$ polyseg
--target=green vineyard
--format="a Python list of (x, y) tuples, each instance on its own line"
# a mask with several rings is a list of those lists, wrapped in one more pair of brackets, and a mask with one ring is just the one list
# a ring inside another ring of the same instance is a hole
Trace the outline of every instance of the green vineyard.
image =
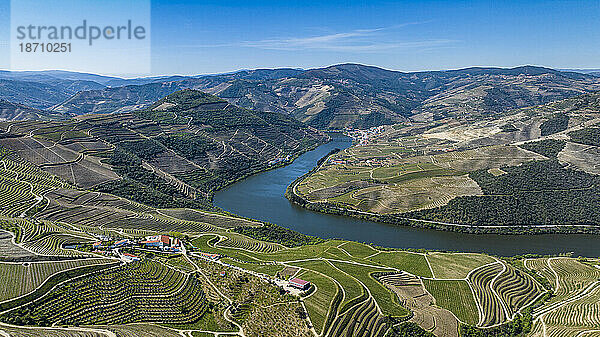
[(3, 315), (2, 320), (12, 322), (23, 314), (23, 310), (39, 324), (75, 324), (79, 325), (122, 324), (137, 322), (163, 322), (173, 324), (193, 323), (199, 320), (207, 309), (206, 297), (202, 287), (202, 283), (194, 274), (184, 274), (154, 262), (148, 261), (131, 265), (120, 266), (65, 283), (45, 296), (21, 309), (16, 309)]
[(469, 275), (469, 280), (473, 285), (476, 297), (483, 314), (480, 320), (479, 325), (486, 326), (497, 324), (503, 322), (507, 317), (505, 305), (499, 297), (493, 288), (496, 279), (503, 270), (503, 263), (495, 263), (478, 268)]

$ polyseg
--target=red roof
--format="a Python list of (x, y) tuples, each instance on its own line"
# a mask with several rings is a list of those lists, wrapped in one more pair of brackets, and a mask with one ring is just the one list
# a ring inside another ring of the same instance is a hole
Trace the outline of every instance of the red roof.
[(137, 256), (127, 253), (125, 253), (122, 255), (130, 257), (137, 258)]
[(170, 237), (165, 235), (160, 235), (160, 240), (165, 244), (169, 244), (170, 240)]
[(201, 252), (201, 255), (206, 257), (213, 258), (217, 258), (221, 255), (218, 254), (210, 253)]
[(310, 283), (311, 282), (307, 281), (298, 278), (294, 278), (289, 281), (291, 283), (293, 283), (302, 286), (304, 286)]

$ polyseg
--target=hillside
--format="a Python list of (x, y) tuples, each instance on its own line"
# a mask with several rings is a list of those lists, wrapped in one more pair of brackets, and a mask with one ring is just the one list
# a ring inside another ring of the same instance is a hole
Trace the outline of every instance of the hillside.
[(185, 90), (171, 94), (145, 109), (129, 113), (106, 115), (85, 115), (72, 120), (46, 123), (24, 122), (3, 123), (3, 128), (10, 131), (10, 137), (0, 140), (0, 146), (15, 151), (18, 155), (48, 172), (56, 175), (76, 186), (115, 194), (157, 207), (181, 207), (210, 208), (210, 199), (213, 192), (236, 180), (286, 161), (326, 140), (327, 136), (289, 117), (276, 113), (250, 111), (234, 106), (215, 96), (192, 90)]
[(131, 111), (147, 105), (165, 95), (180, 89), (189, 88), (200, 90), (214, 94), (238, 106), (253, 110), (286, 113), (319, 129), (364, 128), (409, 120), (428, 121), (454, 116), (479, 118), (517, 108), (542, 104), (600, 89), (600, 78), (589, 75), (528, 66), (509, 69), (499, 68), (470, 68), (458, 70), (407, 73), (354, 64), (343, 64), (325, 68), (308, 70), (284, 69), (244, 71), (230, 74), (189, 78), (177, 81), (159, 82), (142, 85), (103, 89), (79, 93), (54, 108), (55, 111), (77, 113)]
[(67, 118), (67, 116), (63, 114), (52, 113), (46, 111), (33, 108), (20, 104), (13, 103), (0, 99), (0, 121), (27, 120), (43, 120), (54, 119)]
[[(599, 320), (594, 306), (599, 300), (597, 259), (561, 257), (501, 257), (475, 253), (422, 252), (378, 247), (350, 241), (309, 237), (274, 225), (266, 225), (225, 214), (210, 213), (195, 209), (163, 209), (140, 204), (128, 199), (77, 187), (25, 160), (17, 152), (0, 148), (0, 245), (0, 275), (4, 281), (0, 285), (0, 332), (6, 335), (23, 336), (181, 336), (180, 330), (195, 336), (221, 335), (301, 337), (316, 336), (430, 336), (443, 337), (512, 335), (512, 330), (544, 337), (543, 331), (559, 333), (569, 326), (569, 337), (583, 334), (598, 326)], [(176, 103), (172, 110), (180, 112), (221, 101), (211, 96), (185, 92), (164, 100), (154, 108)], [(311, 283), (307, 289), (296, 289), (288, 281), (293, 276)], [(35, 128), (36, 139), (42, 140), (58, 136)], [(179, 106), (181, 97), (195, 97), (196, 102)], [(150, 244), (158, 234), (165, 245), (161, 248)], [(77, 139), (62, 134), (56, 139)], [(36, 126), (35, 122), (10, 124)], [(60, 151), (62, 146), (54, 145), (54, 151)]]
[(66, 100), (73, 95), (81, 91), (94, 90), (104, 88), (104, 86), (96, 82), (85, 80), (79, 80), (59, 79), (45, 75), (38, 75), (30, 77), (22, 76), (17, 79), (7, 79), (0, 76), (0, 98), (12, 102), (29, 106), (38, 109), (47, 109)]
[[(547, 335), (576, 336), (588, 333), (600, 324), (595, 305), (600, 298), (598, 258), (516, 256), (505, 257), (476, 253), (455, 253), (384, 248), (345, 240), (310, 237), (275, 225), (237, 217), (210, 207), (210, 192), (246, 175), (282, 163), (324, 140), (326, 136), (283, 114), (245, 110), (215, 96), (194, 90), (181, 90), (160, 99), (144, 109), (126, 113), (82, 115), (68, 121), (26, 121), (0, 122), (0, 309), (0, 334), (20, 336), (122, 336), (275, 336), (288, 337), (331, 336), (416, 336), (461, 337)], [(590, 172), (598, 168), (599, 92), (536, 107), (517, 110), (473, 123), (447, 118), (441, 122), (379, 127), (364, 144), (339, 153), (344, 167), (325, 160), (315, 184), (339, 184), (312, 194), (332, 202), (355, 202), (360, 207), (410, 207), (420, 202), (433, 204), (434, 216), (471, 216), (474, 208), (482, 219), (523, 213), (521, 207), (537, 216), (552, 208), (563, 217), (597, 217), (597, 175), (590, 179)], [(449, 209), (439, 205), (447, 200), (446, 193), (499, 196), (533, 194), (549, 197), (537, 209), (519, 200), (518, 206), (501, 204), (486, 216), (484, 207)], [(307, 288), (297, 289), (289, 280), (294, 277), (311, 283)], [(555, 200), (571, 202), (574, 208), (556, 207)], [(395, 193), (404, 193), (397, 203), (388, 203)], [(154, 246), (158, 234), (162, 247)]]
[(161, 98), (187, 87), (177, 82), (168, 82), (166, 83), (152, 83), (138, 86), (134, 85), (119, 87), (107, 88), (99, 90), (81, 91), (58, 105), (52, 108), (53, 111), (64, 113), (73, 113), (77, 114), (98, 113), (128, 112), (144, 108)]
[(314, 172), (291, 185), (286, 195), (293, 201), (312, 210), (357, 216), (372, 215), (381, 221), (405, 225), (425, 226), (457, 231), (480, 232), (530, 232), (536, 228), (540, 231), (582, 231), (599, 232), (598, 211), (600, 207), (600, 144), (598, 140), (600, 121), (600, 91), (537, 106), (499, 113), (477, 121), (453, 118), (446, 118), (438, 123), (424, 122), (390, 126), (350, 134), (357, 140), (357, 144), (336, 154)]

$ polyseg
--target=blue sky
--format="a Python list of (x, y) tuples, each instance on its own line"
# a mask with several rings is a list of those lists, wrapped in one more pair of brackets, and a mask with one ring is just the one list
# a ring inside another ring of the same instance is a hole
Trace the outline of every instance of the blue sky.
[[(363, 63), (403, 71), (451, 69), (472, 66), (514, 66), (526, 64), (542, 65), (557, 68), (600, 68), (600, 1), (330, 1), (180, 1), (152, 0), (152, 74), (193, 74), (227, 72), (241, 69), (287, 67), (312, 68), (347, 62)], [(8, 0), (0, 0), (0, 68), (8, 68), (7, 47), (8, 33)]]

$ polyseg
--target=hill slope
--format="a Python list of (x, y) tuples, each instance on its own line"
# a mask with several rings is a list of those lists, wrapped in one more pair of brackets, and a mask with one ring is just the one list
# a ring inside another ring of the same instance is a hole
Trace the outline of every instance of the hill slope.
[(55, 174), (77, 186), (115, 194), (157, 207), (207, 207), (212, 192), (236, 180), (290, 159), (325, 140), (327, 136), (287, 116), (276, 113), (250, 111), (234, 106), (215, 96), (192, 90), (184, 90), (171, 94), (145, 109), (129, 113), (104, 115), (85, 115), (69, 121), (44, 123), (26, 122), (3, 123), (3, 128), (11, 132), (10, 136), (0, 140), (0, 144), (50, 173)]
[(42, 75), (31, 77), (25, 77), (17, 79), (8, 79), (0, 77), (0, 99), (2, 99), (40, 109), (47, 109), (66, 100), (73, 95), (81, 91), (102, 89), (104, 86), (96, 82), (84, 80), (80, 80), (58, 79), (53, 77)]
[[(492, 115), (484, 119), (473, 121), (462, 118), (447, 118), (439, 122), (423, 122), (383, 127), (360, 133), (353, 133), (359, 140), (358, 144), (338, 153), (313, 173), (293, 184), (286, 194), (292, 201), (315, 210), (361, 216), (368, 212), (385, 222), (434, 226), (444, 229), (474, 232), (526, 232), (535, 229), (541, 231), (595, 231), (599, 229), (600, 191), (600, 92), (594, 92), (539, 106), (524, 108)], [(525, 230), (518, 226), (532, 226)], [(573, 225), (588, 226), (568, 228)]]
[(0, 121), (27, 120), (42, 120), (67, 118), (64, 114), (59, 114), (33, 108), (20, 104), (18, 104), (3, 100), (0, 99)]

